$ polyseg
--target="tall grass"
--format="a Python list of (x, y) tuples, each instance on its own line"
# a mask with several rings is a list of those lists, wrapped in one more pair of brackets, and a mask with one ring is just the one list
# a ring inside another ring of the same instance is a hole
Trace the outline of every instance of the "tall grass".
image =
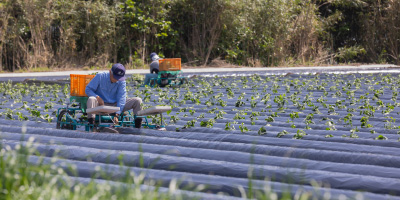
[[(46, 163), (43, 156), (40, 156), (32, 147), (32, 143), (33, 139), (30, 139), (26, 146), (19, 144), (12, 148), (9, 146), (0, 145), (0, 199), (10, 200), (19, 199), (29, 200), (30, 199), (71, 199), (75, 200), (98, 199), (181, 199), (184, 197), (173, 193), (175, 186), (171, 185), (170, 193), (159, 192), (155, 182), (149, 187), (142, 187), (144, 183), (144, 175), (136, 175), (129, 173), (125, 179), (123, 184), (110, 181), (95, 181), (95, 179), (91, 179), (84, 184), (77, 181), (72, 177), (68, 176), (65, 170), (55, 164), (58, 159), (54, 157), (51, 159), (51, 163)], [(33, 157), (39, 158), (35, 164), (31, 162)], [(94, 177), (104, 177), (101, 171)]]
[[(7, 200), (22, 199), (26, 200), (35, 199), (68, 199), (75, 200), (98, 199), (197, 199), (203, 199), (209, 196), (199, 198), (197, 195), (202, 193), (190, 193), (191, 192), (206, 191), (207, 186), (203, 185), (195, 185), (180, 189), (178, 180), (172, 180), (169, 184), (169, 188), (160, 188), (156, 180), (145, 180), (145, 174), (135, 174), (129, 170), (125, 170), (126, 176), (122, 178), (115, 178), (100, 169), (100, 167), (95, 169), (96, 172), (91, 179), (81, 178), (80, 179), (75, 167), (71, 166), (67, 169), (60, 166), (62, 159), (57, 157), (48, 158), (41, 155), (34, 149), (33, 138), (29, 138), (28, 142), (14, 145), (16, 146), (5, 146), (0, 141), (0, 200)], [(254, 189), (253, 184), (253, 169), (250, 168), (248, 174), (248, 188), (247, 192), (243, 187), (238, 186), (239, 196), (246, 199), (278, 200), (276, 199), (286, 200), (295, 199), (299, 200), (314, 199), (329, 199), (329, 193), (320, 195), (317, 197), (314, 196), (321, 186), (316, 183), (311, 183), (315, 191), (306, 191), (300, 190), (293, 194), (291, 193), (290, 188), (280, 188), (281, 192), (274, 191), (269, 184), (269, 180), (265, 179), (265, 185), (263, 189)], [(120, 165), (122, 171), (124, 166), (121, 161)], [(223, 196), (218, 196), (219, 199), (223, 199)], [(181, 191), (187, 191), (188, 193), (181, 193)]]

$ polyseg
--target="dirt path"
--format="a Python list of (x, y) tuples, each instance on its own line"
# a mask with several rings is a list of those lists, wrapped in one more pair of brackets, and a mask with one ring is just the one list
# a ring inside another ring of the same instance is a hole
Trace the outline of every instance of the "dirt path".
[[(371, 72), (371, 71), (378, 72), (385, 72), (387, 71), (400, 73), (400, 66), (389, 64), (385, 64), (381, 65), (374, 65), (344, 66), (327, 66), (305, 67), (255, 67), (253, 68), (249, 67), (235, 68), (237, 67), (227, 68), (222, 67), (208, 68), (191, 68), (182, 70), (185, 74), (212, 73), (222, 73), (220, 74), (237, 73), (235, 72), (243, 73), (260, 72), (260, 71), (273, 74), (292, 73), (319, 73), (340, 71), (344, 71), (356, 73)], [(107, 70), (97, 70), (81, 71), (75, 70), (77, 71), (67, 71), (45, 72), (19, 73), (0, 73), (0, 81), (5, 81), (9, 80), (16, 81), (22, 81), (26, 79), (49, 80), (57, 80), (69, 77), (70, 74), (89, 74), (97, 72), (105, 71)], [(136, 70), (127, 70), (127, 74), (144, 74), (148, 73), (148, 69), (140, 69)]]

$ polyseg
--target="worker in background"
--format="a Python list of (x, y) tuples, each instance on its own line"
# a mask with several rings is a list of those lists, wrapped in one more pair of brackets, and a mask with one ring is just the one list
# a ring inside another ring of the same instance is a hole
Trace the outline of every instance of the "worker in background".
[[(116, 112), (113, 122), (118, 125), (118, 117), (124, 113), (125, 111), (132, 110), (135, 115), (138, 111), (142, 110), (141, 105), (143, 99), (135, 97), (131, 98), (127, 98), (126, 86), (125, 75), (125, 68), (122, 64), (118, 63), (113, 65), (111, 69), (107, 72), (101, 72), (96, 75), (90, 82), (86, 87), (85, 91), (87, 96), (89, 96), (87, 103), (87, 109), (92, 108), (103, 105), (110, 106), (116, 106), (120, 108), (120, 111)], [(135, 118), (135, 127), (140, 129), (142, 122), (142, 118)], [(95, 114), (88, 114), (88, 118), (89, 124), (94, 124), (95, 118)]]
[(151, 61), (150, 68), (150, 73), (145, 75), (144, 85), (149, 85), (151, 79), (155, 79), (158, 78), (159, 66), (159, 59), (160, 59), (158, 55), (154, 52), (150, 54), (150, 58), (152, 62)]

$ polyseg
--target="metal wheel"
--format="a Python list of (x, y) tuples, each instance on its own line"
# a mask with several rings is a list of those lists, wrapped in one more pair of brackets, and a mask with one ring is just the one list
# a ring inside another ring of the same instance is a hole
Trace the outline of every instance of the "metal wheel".
[(170, 83), (170, 80), (166, 78), (162, 79), (161, 79), (160, 83), (160, 87), (164, 87)]
[[(62, 129), (73, 130), (73, 127), (72, 122), (69, 118), (68, 116), (67, 118), (67, 114), (71, 115), (71, 113), (70, 112), (66, 110), (62, 110), (59, 114), (59, 116), (57, 118), (57, 123), (56, 128), (58, 129)], [(61, 122), (67, 122), (70, 124), (63, 123), (62, 125)]]

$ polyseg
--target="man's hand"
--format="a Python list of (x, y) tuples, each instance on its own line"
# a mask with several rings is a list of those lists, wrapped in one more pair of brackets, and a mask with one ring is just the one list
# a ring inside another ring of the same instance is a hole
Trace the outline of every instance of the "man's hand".
[(96, 98), (98, 102), (99, 106), (105, 105), (104, 104), (104, 103), (103, 99), (99, 96), (96, 97)]
[(119, 119), (119, 114), (116, 114), (114, 117), (114, 121), (113, 121), (115, 125), (119, 124), (118, 117)]

